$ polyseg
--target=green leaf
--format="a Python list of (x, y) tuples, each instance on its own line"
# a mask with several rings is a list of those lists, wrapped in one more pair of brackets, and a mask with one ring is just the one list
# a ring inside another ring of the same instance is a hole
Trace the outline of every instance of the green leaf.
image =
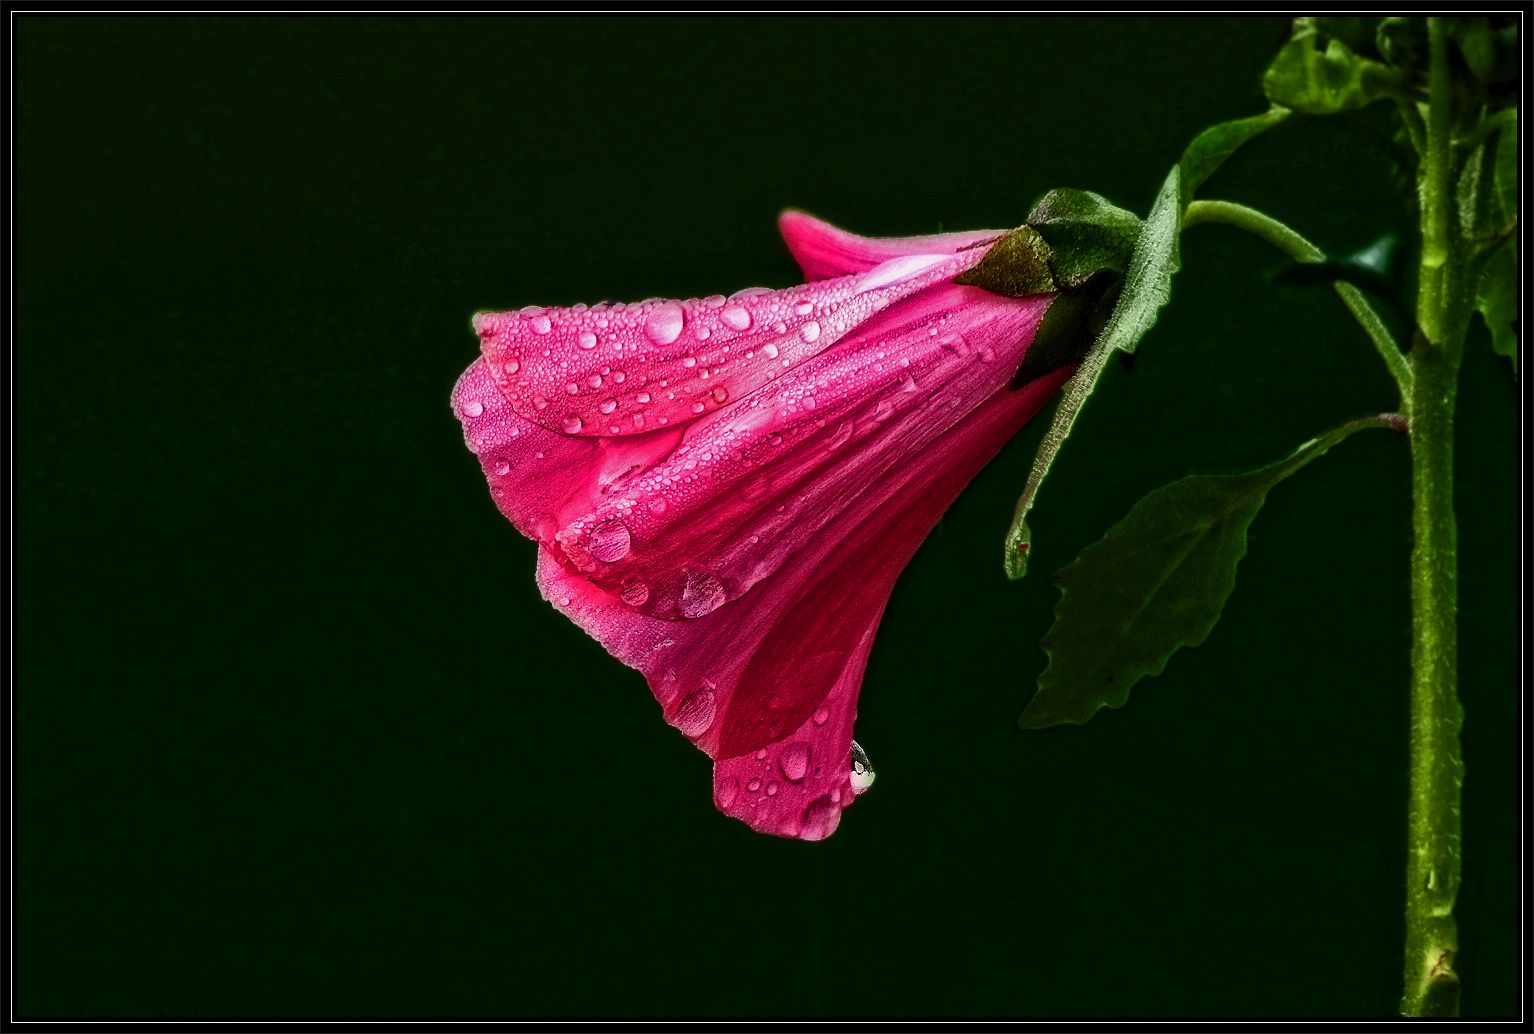
[(1179, 163), (1181, 178), (1181, 204), (1185, 208), (1198, 188), (1238, 149), (1250, 139), (1285, 120), (1291, 113), (1286, 107), (1274, 106), (1267, 113), (1217, 124), (1201, 132), (1186, 149)]
[(1518, 44), (1518, 23), (1516, 17), (1459, 17), (1447, 19), (1449, 36), (1455, 43), (1466, 65), (1479, 81), (1486, 84), (1498, 84), (1517, 80), (1520, 63)]
[(1113, 205), (1100, 195), (1085, 190), (1057, 189), (1045, 194), (1026, 220), (1050, 246), (1050, 266), (1056, 281), (1064, 288), (1080, 287), (1101, 270), (1125, 273), (1141, 231), (1141, 220), (1133, 213)]
[(1116, 351), (1131, 353), (1157, 320), (1160, 310), (1170, 299), (1172, 277), (1179, 265), (1179, 232), (1181, 216), (1179, 168), (1171, 169), (1143, 225), (1111, 316), (1065, 387), (1014, 512), (1013, 519), (1004, 540), (1004, 571), (1010, 580), (1024, 577), (1033, 540), (1026, 519), (1039, 488), (1081, 409), (1092, 391), (1109, 355)]
[(1494, 205), (1493, 211), (1499, 220), (1498, 232), (1511, 226), (1518, 218), (1518, 170), (1517, 109), (1513, 108), (1510, 114), (1504, 112), (1501, 117), (1510, 118), (1510, 123), (1499, 130), (1492, 170), (1493, 185), (1492, 194)]
[(1508, 359), (1513, 363), (1513, 372), (1517, 374), (1518, 265), (1516, 239), (1510, 239), (1491, 256), (1481, 272), (1476, 291), (1476, 307), (1491, 333), (1493, 350)]
[(1041, 643), (1050, 659), (1035, 696), (1018, 719), (1023, 729), (1088, 721), (1101, 707), (1121, 708), (1127, 701), (1132, 687), (1144, 676), (1159, 674), (1177, 648), (1201, 645), (1216, 623), (1235, 584), (1237, 565), (1247, 549), (1247, 530), (1273, 487), (1355, 431), (1370, 426), (1399, 426), (1397, 417), (1377, 417), (1354, 421), (1304, 445), (1286, 459), (1250, 473), (1226, 476), (1194, 475), (1158, 489), (1138, 501), (1125, 518), (1052, 578), (1063, 594), (1055, 609), (1055, 622)]
[(1459, 185), (1460, 214), (1462, 221), (1469, 215), (1475, 223), (1461, 226), (1473, 247), (1490, 248), (1477, 275), (1475, 305), (1490, 331), (1494, 352), (1509, 359), (1516, 375), (1518, 358), (1518, 239), (1514, 231), (1518, 217), (1518, 170), (1516, 110), (1509, 125), (1502, 126), (1493, 142), (1481, 144), (1468, 160)]
[(1305, 114), (1324, 115), (1360, 108), (1375, 101), (1400, 93), (1403, 89), (1402, 74), (1384, 63), (1359, 56), (1337, 37), (1327, 39), (1304, 19), (1300, 19), (1294, 35), (1265, 73), (1262, 85), (1270, 102)]

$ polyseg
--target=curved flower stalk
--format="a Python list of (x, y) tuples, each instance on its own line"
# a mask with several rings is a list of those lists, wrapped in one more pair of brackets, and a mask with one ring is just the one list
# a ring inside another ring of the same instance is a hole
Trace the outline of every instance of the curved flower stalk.
[(482, 354), (456, 385), (451, 402), (503, 515), (538, 545), (537, 580), (544, 597), (645, 678), (669, 722), (715, 760), (714, 799), (720, 810), (762, 832), (811, 840), (826, 838), (873, 775), (852, 737), (858, 692), (878, 623), (898, 574), (957, 494), (1048, 399), (1071, 371), (1055, 369), (1022, 386), (1011, 383), (1053, 295), (1011, 298), (953, 281), (980, 261), (1002, 231), (877, 240), (849, 234), (792, 211), (780, 226), (809, 283), (784, 290), (749, 289), (730, 296), (476, 314)]

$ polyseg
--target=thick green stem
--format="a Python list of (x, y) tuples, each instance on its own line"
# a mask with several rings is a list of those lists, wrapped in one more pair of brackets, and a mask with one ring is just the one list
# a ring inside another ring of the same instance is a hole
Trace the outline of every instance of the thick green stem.
[(1457, 692), (1456, 564), (1457, 538), (1453, 504), (1453, 423), (1458, 361), (1457, 348), (1427, 347), (1414, 351), (1415, 391), (1410, 429), (1412, 464), (1414, 546), (1411, 558), (1413, 641), (1411, 663), (1410, 775), (1405, 919), (1406, 935), (1403, 1014), (1415, 1016), (1456, 1015), (1460, 983), (1452, 965), (1459, 946), (1453, 910), (1460, 879), (1460, 804), (1463, 769), (1459, 738), (1463, 714)]
[[(1237, 203), (1213, 200), (1198, 200), (1189, 204), (1182, 219), (1184, 229), (1207, 221), (1225, 223), (1250, 232), (1271, 244), (1297, 262), (1316, 263), (1325, 261), (1325, 253), (1287, 225), (1259, 211)], [(1334, 284), (1334, 288), (1346, 307), (1367, 334), (1397, 385), (1403, 410), (1409, 417), (1412, 398), (1412, 371), (1404, 354), (1376, 311), (1361, 292), (1351, 284), (1339, 281)]]
[(1429, 19), (1430, 67), (1427, 145), (1418, 176), (1423, 247), (1418, 302), (1419, 333), (1411, 357), (1414, 374), (1411, 428), (1414, 545), (1411, 560), (1413, 634), (1410, 737), (1410, 776), (1405, 915), (1406, 939), (1402, 1012), (1410, 1016), (1452, 1016), (1458, 1013), (1460, 983), (1453, 964), (1459, 947), (1453, 910), (1460, 881), (1462, 759), (1459, 736), (1463, 716), (1457, 690), (1457, 538), (1453, 493), (1453, 427), (1458, 374), (1466, 322), (1462, 257), (1455, 245), (1452, 222), (1449, 70), (1445, 29), (1440, 19)]

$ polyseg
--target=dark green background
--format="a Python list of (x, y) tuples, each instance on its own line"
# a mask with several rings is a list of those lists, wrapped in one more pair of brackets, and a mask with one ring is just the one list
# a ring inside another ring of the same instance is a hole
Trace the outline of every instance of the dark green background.
[[(1267, 283), (1280, 261), (1261, 244), (1220, 226), (1189, 231), (1172, 304), (1130, 368), (1111, 366), (1037, 508), (1035, 574), (1014, 585), (1000, 577), (1000, 539), (1045, 422), (1037, 420), (962, 496), (900, 581), (871, 657), (857, 727), (880, 781), (822, 845), (764, 839), (713, 811), (708, 760), (665, 725), (645, 686), (537, 596), (533, 547), (500, 518), (446, 404), (452, 381), (477, 353), (467, 316), (480, 307), (704, 294), (796, 279), (773, 220), (789, 204), (874, 235), (1015, 225), (1048, 187), (1086, 187), (1143, 212), (1184, 143), (1209, 123), (1263, 110), (1258, 76), (1286, 32), (1283, 20), (467, 20), (22, 20), (16, 33), (16, 978), (22, 1014), (845, 1015), (1391, 1014), (1399, 994), (1406, 736), (1408, 487), (1405, 442), (1385, 432), (1360, 435), (1276, 491), (1257, 523), (1235, 595), (1213, 637), (1089, 726), (1023, 734), (1012, 723), (1045, 659), (1037, 648), (1057, 596), (1046, 579), (1150, 489), (1191, 471), (1233, 471), (1271, 460), (1340, 419), (1393, 406), (1388, 380), (1333, 295)], [(1462, 967), (1467, 1014), (1511, 1014), (1519, 1006), (1517, 386), (1478, 325), (1463, 374), (1459, 461), (1466, 778)], [(1265, 207), (1340, 254), (1411, 222), (1389, 168), (1356, 129), (1338, 121), (1291, 125), (1249, 146), (1205, 191)]]

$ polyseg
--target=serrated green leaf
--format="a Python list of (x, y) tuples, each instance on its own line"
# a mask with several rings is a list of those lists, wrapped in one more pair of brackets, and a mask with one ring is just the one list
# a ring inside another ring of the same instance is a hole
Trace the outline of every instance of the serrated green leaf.
[(1097, 274), (1107, 269), (1122, 274), (1127, 268), (1141, 230), (1141, 220), (1133, 213), (1113, 205), (1100, 195), (1085, 190), (1057, 189), (1045, 194), (1026, 220), (1050, 246), (1050, 265), (1056, 280), (1063, 289), (1080, 287)]
[(1359, 56), (1339, 38), (1326, 39), (1310, 25), (1298, 27), (1294, 36), (1281, 50), (1264, 75), (1263, 84), (1266, 95), (1272, 103), (1306, 114), (1325, 115), (1356, 109), (1399, 92), (1403, 84), (1402, 74), (1384, 63)]
[(1518, 278), (1517, 241), (1511, 238), (1490, 257), (1481, 272), (1476, 291), (1476, 307), (1490, 331), (1494, 351), (1510, 360), (1516, 376), (1518, 361)]
[(1198, 188), (1238, 149), (1250, 139), (1285, 120), (1291, 113), (1287, 108), (1276, 106), (1263, 114), (1217, 124), (1201, 132), (1187, 148), (1179, 162), (1181, 178), (1181, 204), (1185, 208)]
[(1248, 527), (1275, 486), (1355, 431), (1370, 426), (1396, 426), (1391, 417), (1354, 421), (1302, 446), (1288, 458), (1250, 473), (1226, 476), (1194, 475), (1155, 490), (1135, 504), (1126, 517), (1051, 579), (1062, 590), (1053, 625), (1041, 644), (1050, 658), (1036, 694), (1018, 720), (1023, 729), (1088, 721), (1100, 708), (1124, 706), (1134, 685), (1143, 677), (1159, 674), (1177, 649), (1200, 645), (1214, 627), (1235, 584), (1237, 564), (1246, 551)]

